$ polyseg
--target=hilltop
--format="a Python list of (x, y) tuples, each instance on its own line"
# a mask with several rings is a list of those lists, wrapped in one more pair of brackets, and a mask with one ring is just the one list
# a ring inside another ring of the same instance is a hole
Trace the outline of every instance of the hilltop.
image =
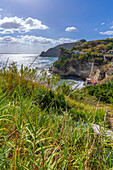
[(45, 53), (44, 51), (39, 55), (42, 57), (58, 57), (60, 53), (60, 49), (58, 48), (63, 47), (69, 50), (76, 44), (74, 43), (67, 43), (65, 44), (61, 44), (52, 48), (48, 49)]
[(71, 43), (67, 43), (61, 44), (49, 49), (45, 52), (44, 51), (39, 55), (42, 57), (59, 57), (60, 53), (60, 47), (62, 47), (68, 50), (74, 51), (75, 49), (75, 51), (86, 52), (96, 52), (94, 51), (101, 52), (106, 52), (112, 49), (113, 47), (113, 40), (112, 38), (108, 38), (108, 39), (97, 40), (89, 41), (84, 40), (86, 39), (79, 40), (75, 42)]
[(72, 48), (72, 50), (76, 50), (84, 52), (96, 52), (94, 51), (101, 52), (107, 52), (113, 48), (113, 38), (109, 38), (107, 39), (97, 40), (85, 42), (81, 44), (80, 44), (77, 46)]
[(39, 55), (42, 57), (58, 57), (60, 54), (60, 47), (67, 48), (65, 49), (70, 50), (72, 47), (76, 47), (77, 46), (83, 42), (85, 42), (85, 40), (79, 40), (81, 41), (77, 41), (72, 43), (67, 43), (61, 44), (49, 49), (45, 52), (44, 51)]
[[(78, 42), (76, 45), (76, 47), (73, 47), (69, 50), (66, 49), (62, 47), (60, 47), (60, 54), (58, 60), (54, 63), (52, 68), (51, 69), (53, 73), (56, 73), (62, 76), (66, 76), (66, 77), (70, 76), (79, 78), (85, 80), (89, 77), (97, 82), (104, 79), (108, 76), (112, 75), (112, 73), (113, 67), (111, 63), (113, 56), (112, 52), (113, 44), (113, 39), (107, 39), (103, 40), (98, 40), (86, 42), (80, 43), (82, 42)], [(111, 66), (109, 67), (108, 68), (108, 63)]]

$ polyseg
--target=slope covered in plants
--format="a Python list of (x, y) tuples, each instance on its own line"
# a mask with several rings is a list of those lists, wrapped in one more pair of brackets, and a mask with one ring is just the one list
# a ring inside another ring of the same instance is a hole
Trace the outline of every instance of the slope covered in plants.
[(81, 100), (83, 99), (80, 92), (74, 92), (68, 87), (64, 85), (62, 87), (58, 87), (57, 90), (52, 90), (52, 86), (56, 83), (58, 77), (48, 77), (46, 73), (43, 71), (41, 77), (37, 77), (35, 69), (25, 68), (24, 69), (22, 65), (20, 72), (16, 69), (15, 63), (8, 68), (3, 68), (0, 73), (0, 169), (48, 169), (106, 169), (107, 167), (112, 168), (112, 162), (111, 164), (112, 156), (112, 145), (109, 143), (110, 139), (105, 135), (96, 135), (93, 130), (91, 124), (96, 123), (107, 128), (108, 124), (104, 117), (107, 109), (112, 110), (112, 105), (99, 104), (97, 100), (94, 103), (94, 98), (91, 98), (91, 102), (87, 100)]

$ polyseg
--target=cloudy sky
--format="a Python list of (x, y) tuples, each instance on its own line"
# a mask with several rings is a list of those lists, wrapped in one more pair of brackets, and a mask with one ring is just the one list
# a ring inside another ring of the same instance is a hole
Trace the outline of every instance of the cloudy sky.
[(101, 39), (106, 38), (113, 37), (113, 9), (112, 11), (113, 4), (113, 0), (93, 0), (95, 1), (89, 0), (0, 0), (0, 53), (39, 53), (42, 51), (61, 43), (72, 42), (84, 38), (87, 40)]

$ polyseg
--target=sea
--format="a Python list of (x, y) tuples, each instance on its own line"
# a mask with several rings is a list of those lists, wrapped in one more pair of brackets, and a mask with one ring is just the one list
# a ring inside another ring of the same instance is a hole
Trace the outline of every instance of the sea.
[[(7, 66), (9, 66), (12, 62), (16, 62), (18, 70), (19, 68), (20, 70), (22, 63), (25, 66), (31, 66), (31, 68), (39, 67), (38, 68), (38, 74), (40, 74), (40, 71), (44, 69), (46, 70), (48, 74), (52, 74), (49, 71), (49, 66), (50, 68), (53, 64), (58, 58), (54, 57), (39, 57), (39, 55), (37, 54), (0, 54), (0, 68), (2, 68), (7, 62)], [(60, 85), (64, 83), (69, 84), (72, 88), (73, 89), (78, 89), (76, 88), (81, 89), (83, 86), (84, 88), (84, 81), (75, 79), (76, 78), (70, 77), (64, 77), (66, 78), (61, 77), (60, 81), (56, 84), (59, 85)]]

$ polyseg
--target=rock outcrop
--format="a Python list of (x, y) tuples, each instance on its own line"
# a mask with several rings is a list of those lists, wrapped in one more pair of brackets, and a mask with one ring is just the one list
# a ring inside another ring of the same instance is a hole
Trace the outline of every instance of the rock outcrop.
[[(65, 64), (64, 66), (59, 69), (55, 66), (52, 68), (53, 73), (58, 74), (62, 76), (66, 77), (70, 76), (82, 79), (82, 80), (86, 80), (87, 77), (89, 77), (91, 70), (92, 66), (92, 62), (87, 62), (85, 61), (81, 63), (81, 61), (77, 60), (68, 60)], [(97, 63), (94, 63), (93, 69), (93, 73), (92, 76), (95, 76), (97, 74), (97, 70), (101, 70), (99, 69), (103, 66)], [(101, 79), (101, 76), (98, 78)]]
[(66, 77), (72, 76), (73, 77), (79, 78), (83, 80), (85, 80), (90, 76), (91, 78), (96, 80), (96, 82), (100, 81), (101, 80), (105, 77), (105, 73), (102, 72), (102, 68), (105, 64), (104, 60), (103, 62), (103, 57), (98, 58), (98, 56), (92, 56), (95, 58), (95, 62), (94, 59), (90, 60), (87, 58), (91, 58), (90, 53), (89, 56), (87, 56), (87, 53), (82, 59), (78, 57), (79, 58), (74, 58), (72, 52), (67, 50), (61, 49), (60, 54), (58, 60), (54, 63), (52, 68), (51, 69), (52, 72), (61, 76)]
[(112, 62), (106, 65), (101, 68), (100, 72), (102, 79), (99, 83), (100, 84), (107, 82), (105, 81), (109, 81), (113, 80), (113, 60)]
[(61, 44), (55, 47), (48, 49), (45, 53), (44, 51), (39, 55), (42, 57), (59, 57), (60, 53), (60, 49), (58, 48), (62, 47), (68, 49), (66, 50), (70, 50), (72, 47), (76, 46), (74, 41), (73, 43), (69, 43)]

